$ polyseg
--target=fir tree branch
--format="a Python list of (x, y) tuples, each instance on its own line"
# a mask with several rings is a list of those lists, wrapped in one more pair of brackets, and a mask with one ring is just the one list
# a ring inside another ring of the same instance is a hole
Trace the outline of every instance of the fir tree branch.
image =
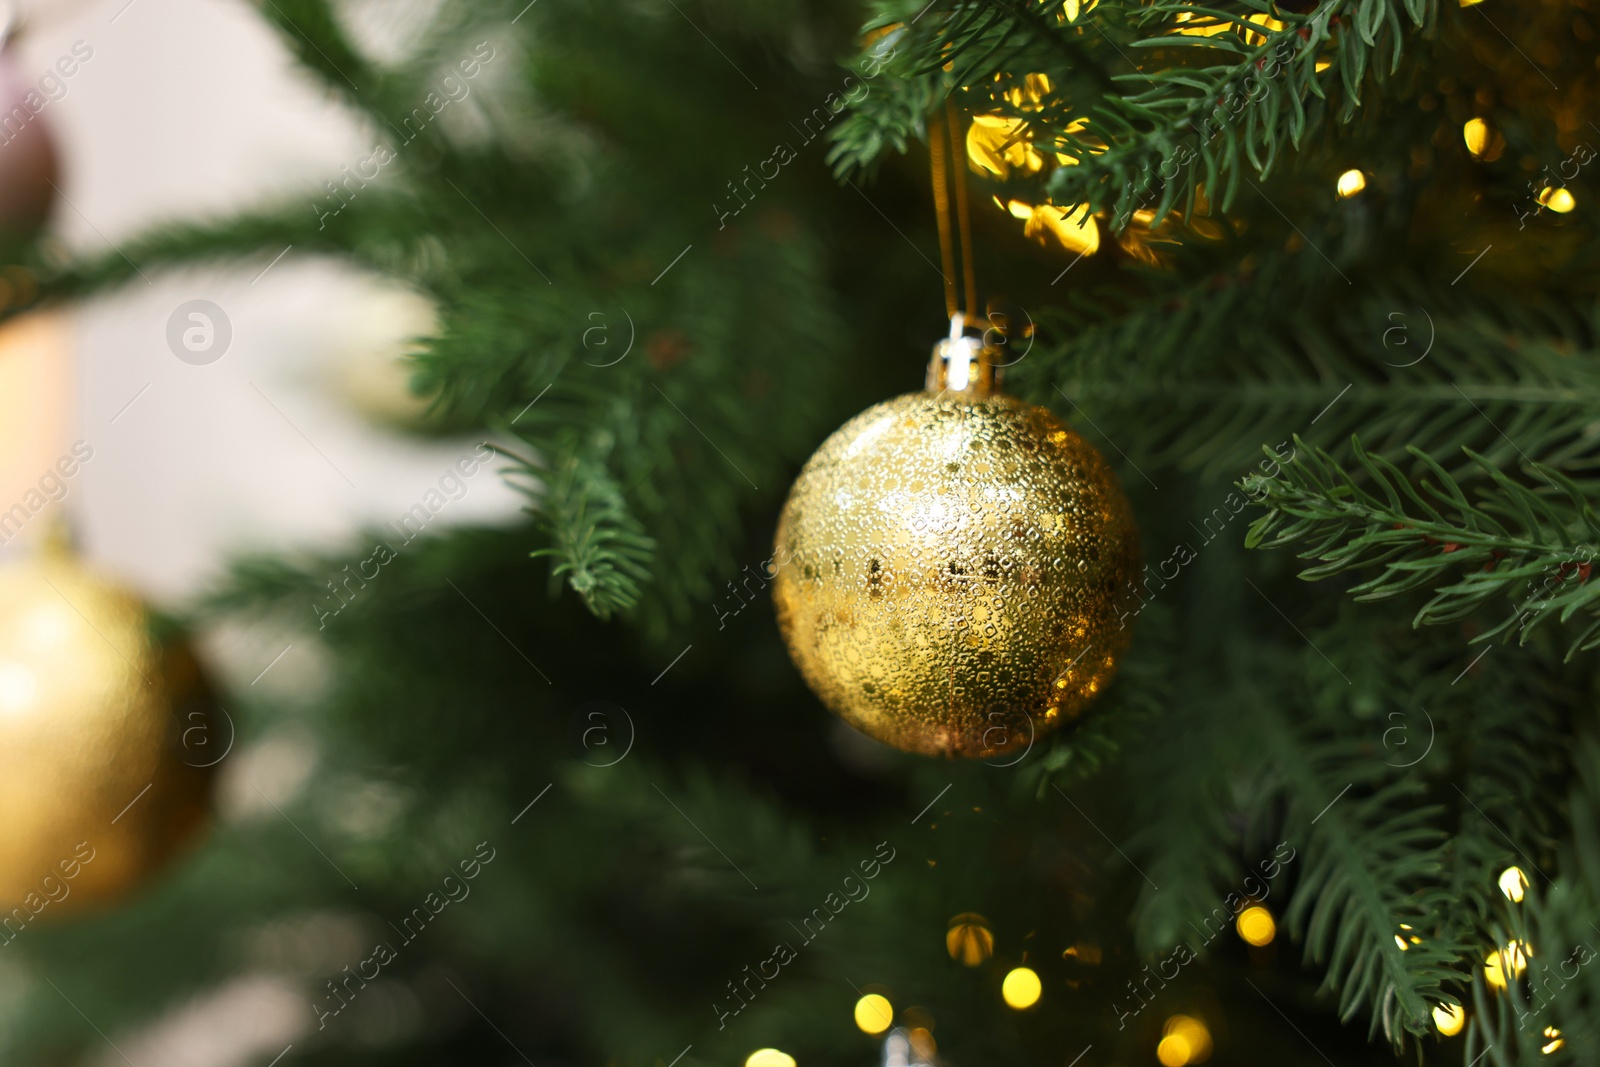
[[(866, 99), (837, 130), (833, 159), (840, 174), (869, 167), (886, 147), (900, 147), (916, 132), (931, 100), (960, 85), (963, 105), (971, 112), (1008, 115), (1027, 122), (1028, 138), (1040, 151), (1068, 156), (1078, 164), (1054, 169), (1047, 183), (1052, 202), (1108, 209), (1118, 230), (1140, 209), (1153, 207), (1156, 222), (1176, 207), (1189, 214), (1201, 187), (1224, 211), (1230, 208), (1247, 172), (1265, 178), (1285, 150), (1296, 149), (1327, 122), (1350, 123), (1367, 85), (1381, 85), (1399, 69), (1406, 34), (1432, 26), (1438, 12), (1434, 0), (1327, 0), (1306, 16), (1271, 9), (1246, 2), (1233, 11), (1170, 0), (1145, 5), (1116, 0), (1086, 6), (1071, 22), (1055, 0), (955, 0), (918, 13), (903, 0), (879, 0), (869, 25), (896, 25), (895, 47), (905, 53), (903, 85)], [(1021, 92), (1019, 69), (1049, 73), (1052, 86), (1041, 91), (1036, 84)]]
[(278, 29), (285, 43), (303, 67), (321, 78), (326, 87), (358, 106), (363, 100), (363, 83), (368, 94), (374, 91), (381, 76), (355, 48), (345, 35), (328, 3), (323, 0), (269, 0), (262, 11), (268, 22)]
[[(553, 463), (546, 482), (523, 482), (533, 503), (529, 505), (552, 544), (531, 554), (553, 558), (552, 579), (564, 579), (597, 617), (604, 619), (638, 605), (642, 585), (649, 580), (655, 544), (627, 508), (621, 492), (602, 464), (582, 456), (571, 444)], [(524, 471), (531, 472), (535, 465), (523, 459)]]
[[(1566, 801), (1572, 824), (1571, 839), (1561, 850), (1553, 882), (1541, 870), (1525, 871), (1529, 882), (1521, 902), (1500, 901), (1487, 943), (1500, 953), (1502, 986), (1490, 989), (1483, 966), (1475, 973), (1467, 1050), (1469, 1056), (1504, 1065), (1556, 1062), (1553, 1055), (1565, 1049), (1565, 1061), (1589, 1065), (1600, 1061), (1595, 1043), (1600, 1037), (1600, 931), (1594, 924), (1600, 912), (1600, 827), (1596, 826), (1595, 811), (1600, 808), (1600, 743), (1587, 732), (1570, 747), (1576, 776)], [(1510, 964), (1512, 944), (1523, 952), (1516, 965)]]
[[(1215, 729), (1226, 717), (1223, 705), (1232, 703), (1231, 698), (1192, 701), (1168, 714), (1162, 728), (1163, 743), (1144, 752), (1143, 759), (1158, 775), (1163, 788), (1140, 791), (1132, 800), (1141, 829), (1130, 838), (1129, 847), (1140, 856), (1151, 881), (1142, 883), (1131, 914), (1137, 947), (1146, 954), (1164, 953), (1183, 942), (1198, 954), (1204, 954), (1205, 946), (1194, 941), (1194, 931), (1208, 928), (1218, 906), (1226, 902), (1231, 882), (1239, 881), (1236, 859), (1239, 835), (1228, 820), (1225, 787), (1216, 771), (1228, 758), (1227, 746), (1233, 742), (1232, 732)], [(1221, 924), (1225, 932), (1233, 917), (1230, 913)]]
[[(1384, 600), (1432, 585), (1434, 594), (1415, 615), (1414, 626), (1460, 621), (1493, 599), (1523, 597), (1514, 611), (1476, 636), (1479, 642), (1516, 633), (1524, 643), (1541, 621), (1596, 616), (1600, 589), (1587, 581), (1600, 538), (1600, 522), (1578, 484), (1551, 468), (1533, 463), (1529, 469), (1548, 484), (1535, 489), (1521, 484), (1478, 455), (1467, 453), (1490, 484), (1479, 487), (1475, 502), (1452, 474), (1421, 450), (1410, 449), (1422, 472), (1417, 484), (1391, 462), (1352, 444), (1369, 489), (1325, 453), (1296, 438), (1296, 462), (1283, 467), (1280, 477), (1250, 475), (1239, 487), (1269, 511), (1253, 523), (1245, 541), (1249, 547), (1273, 548), (1311, 541), (1299, 557), (1319, 561), (1300, 575), (1312, 581), (1356, 569), (1382, 568), (1379, 574), (1351, 587), (1358, 601)], [(1600, 644), (1600, 619), (1594, 620), (1574, 638), (1567, 657)]]
[(1321, 259), (1271, 253), (1247, 273), (1232, 267), (1226, 246), (1213, 255), (1195, 252), (1178, 282), (1155, 274), (1148, 294), (1134, 298), (1104, 290), (1077, 295), (1067, 309), (1040, 313), (1042, 339), (1008, 371), (1008, 386), (1082, 424), (1083, 413), (1144, 470), (1163, 465), (1231, 476), (1255, 464), (1261, 443), (1278, 444), (1296, 432), (1327, 444), (1358, 432), (1378, 449), (1420, 448), (1440, 456), (1475, 450), (1496, 464), (1519, 463), (1526, 453), (1575, 474), (1588, 474), (1600, 459), (1600, 437), (1591, 414), (1600, 403), (1600, 365), (1572, 354), (1592, 347), (1598, 334), (1592, 317), (1569, 312), (1561, 301), (1463, 294), (1444, 284), (1418, 286), (1409, 265), (1361, 264), (1356, 287), (1336, 301), (1323, 301), (1328, 276)]
[(1435, 825), (1442, 808), (1425, 802), (1423, 785), (1413, 777), (1397, 776), (1356, 742), (1334, 736), (1315, 737), (1315, 727), (1297, 726), (1275, 715), (1262, 720), (1275, 778), (1289, 803), (1284, 832), (1289, 842), (1302, 842), (1298, 880), (1285, 916), (1293, 933), (1304, 940), (1306, 958), (1326, 967), (1324, 988), (1340, 991), (1340, 1015), (1347, 1020), (1364, 1007), (1371, 1013), (1371, 1030), (1382, 1028), (1398, 1047), (1404, 1032), (1420, 1035), (1432, 1032), (1431, 1007), (1445, 998), (1441, 987), (1462, 977), (1455, 966), (1466, 946), (1448, 937), (1447, 917), (1455, 902), (1439, 880), (1447, 854), (1447, 835)]
[[(269, 212), (219, 225), (172, 228), (124, 248), (144, 268), (294, 244), (297, 251), (342, 251), (357, 262), (404, 278), (438, 299), (444, 311), (440, 332), (417, 357), (415, 384), (452, 428), (500, 424), (524, 439), (533, 458), (523, 471), (537, 480), (550, 456), (570, 492), (540, 529), (560, 572), (602, 614), (638, 608), (642, 623), (656, 632), (709, 606), (717, 570), (737, 571), (727, 556), (752, 493), (781, 491), (784, 473), (826, 428), (829, 372), (849, 355), (824, 273), (823, 246), (775, 199), (761, 203), (759, 219), (718, 229), (713, 211), (704, 210), (706, 236), (687, 241), (676, 204), (657, 223), (655, 214), (616, 210), (628, 176), (625, 153), (597, 161), (589, 187), (577, 195), (550, 169), (518, 163), (493, 147), (439, 158), (407, 155), (394, 187), (351, 190), (316, 207)], [(117, 254), (61, 270), (45, 286), (51, 297), (85, 294), (126, 279), (137, 269)], [(717, 190), (709, 179), (683, 183), (698, 215)]]

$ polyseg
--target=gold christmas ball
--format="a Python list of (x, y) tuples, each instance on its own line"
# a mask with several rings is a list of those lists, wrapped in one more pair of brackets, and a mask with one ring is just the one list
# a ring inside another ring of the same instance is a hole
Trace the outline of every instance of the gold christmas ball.
[(90, 903), (119, 897), (145, 878), (186, 841), (205, 819), (211, 765), (232, 737), (218, 738), (209, 692), (192, 655), (179, 640), (161, 640), (139, 600), (87, 572), (71, 558), (51, 551), (0, 565), (0, 744), (0, 944), (22, 936), (27, 927)]
[(1076, 716), (1110, 681), (1131, 634), (1113, 603), (1138, 570), (1138, 538), (1130, 506), (1102, 455), (1048, 411), (990, 391), (991, 369), (962, 367), (953, 383), (944, 377), (952, 339), (937, 348), (928, 391), (889, 400), (860, 414), (832, 435), (808, 461), (791, 491), (777, 530), (773, 590), (778, 623), (790, 654), (813, 691), (843, 719), (869, 736), (911, 753), (981, 758), (1018, 749)]

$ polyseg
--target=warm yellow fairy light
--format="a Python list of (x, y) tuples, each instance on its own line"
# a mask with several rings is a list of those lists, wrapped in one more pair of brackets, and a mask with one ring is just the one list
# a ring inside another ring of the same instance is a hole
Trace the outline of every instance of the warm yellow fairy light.
[[(1284, 29), (1285, 24), (1264, 13), (1257, 13), (1244, 16), (1246, 22), (1265, 27), (1271, 33), (1276, 33)], [(1247, 43), (1253, 46), (1263, 43), (1268, 39), (1267, 35), (1246, 29), (1243, 34)]]
[(1172, 32), (1179, 35), (1200, 36), (1214, 36), (1228, 32), (1234, 28), (1232, 21), (1215, 19), (1215, 17), (1194, 12), (1181, 12), (1177, 14)]
[(1485, 154), (1491, 140), (1491, 131), (1486, 121), (1478, 116), (1468, 120), (1463, 127), (1463, 137), (1468, 150), (1474, 157), (1482, 158)]
[(1432, 1014), (1435, 1026), (1440, 1035), (1448, 1037), (1458, 1034), (1464, 1028), (1466, 1016), (1463, 1008), (1457, 1005), (1449, 1004), (1440, 1004), (1433, 1009)]
[(1159, 1062), (1166, 1067), (1183, 1067), (1190, 1062), (1190, 1051), (1186, 1040), (1181, 1035), (1169, 1035), (1164, 1037), (1159, 1041), (1156, 1052)]
[(1264, 906), (1256, 905), (1247, 908), (1241, 912), (1236, 921), (1236, 928), (1240, 937), (1250, 945), (1260, 947), (1270, 944), (1275, 937), (1276, 925), (1271, 913)]
[(1014, 217), (1024, 220), (1024, 236), (1046, 246), (1052, 238), (1064, 249), (1086, 255), (1093, 254), (1101, 243), (1096, 218), (1088, 213), (1084, 205), (1063, 209), (1051, 204), (1032, 205), (1020, 200), (1012, 199), (1003, 206)]
[(1023, 119), (1001, 115), (975, 115), (967, 129), (966, 152), (970, 164), (975, 171), (1006, 179), (1014, 172), (1027, 175), (1036, 174), (1044, 165), (1044, 157), (1032, 146), (1027, 125)]
[[(1076, 155), (1056, 150), (1053, 154), (1057, 163), (1062, 166), (1077, 166), (1080, 161)], [(1078, 133), (1089, 127), (1089, 120), (1085, 118), (1073, 119), (1065, 128), (1064, 132), (1068, 134)], [(1089, 154), (1101, 154), (1105, 149), (1089, 143), (1087, 150)]]
[(1340, 175), (1337, 181), (1337, 193), (1342, 198), (1352, 198), (1364, 190), (1366, 186), (1366, 177), (1360, 169), (1350, 169)]
[(1485, 961), (1485, 979), (1492, 987), (1505, 988), (1509, 978), (1514, 979), (1521, 976), (1527, 966), (1527, 957), (1533, 954), (1524, 942), (1511, 941), (1502, 949), (1492, 952)]
[(888, 1029), (893, 1022), (893, 1010), (890, 1001), (880, 994), (868, 994), (861, 997), (856, 1003), (854, 1009), (854, 1020), (859, 1029), (869, 1034), (878, 1034)]
[(1005, 976), (1002, 986), (1002, 996), (1008, 1006), (1019, 1010), (1028, 1008), (1037, 1002), (1041, 994), (1042, 984), (1037, 974), (1029, 967), (1019, 967), (1012, 970)]
[(1014, 87), (1005, 93), (1005, 98), (1016, 107), (1040, 111), (1042, 99), (1053, 90), (1053, 84), (1046, 73), (1029, 73), (1024, 76), (1023, 85)]
[(1542, 1053), (1548, 1055), (1552, 1054), (1564, 1046), (1564, 1041), (1559, 1030), (1553, 1027), (1546, 1027), (1543, 1032), (1545, 1037), (1550, 1039), (1541, 1049)]
[(1558, 213), (1568, 213), (1575, 208), (1575, 199), (1567, 188), (1553, 188), (1547, 187), (1539, 193), (1538, 202), (1552, 211)]
[(1163, 1035), (1156, 1048), (1157, 1058), (1164, 1067), (1185, 1067), (1189, 1064), (1198, 1064), (1208, 1059), (1212, 1050), (1212, 1041), (1208, 1029), (1197, 1018), (1181, 1015), (1176, 1015), (1169, 1018), (1163, 1026)]
[(751, 1053), (745, 1061), (745, 1067), (796, 1067), (795, 1059), (782, 1051), (772, 1048), (762, 1048)]
[(1528, 881), (1523, 871), (1514, 865), (1505, 869), (1498, 878), (1498, 885), (1501, 891), (1508, 900), (1519, 903), (1523, 900)]

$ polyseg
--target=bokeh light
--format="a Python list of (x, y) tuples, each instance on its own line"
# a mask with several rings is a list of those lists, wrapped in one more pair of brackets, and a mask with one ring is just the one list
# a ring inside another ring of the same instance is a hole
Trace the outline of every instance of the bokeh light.
[(1101, 246), (1096, 218), (1081, 204), (1064, 209), (1052, 204), (1033, 205), (1021, 200), (1010, 199), (1005, 207), (1013, 217), (1025, 220), (1024, 235), (1042, 245), (1048, 244), (1048, 238), (1054, 238), (1062, 248), (1085, 255), (1093, 254)]
[(763, 1048), (750, 1053), (745, 1062), (745, 1067), (796, 1067), (795, 1059), (782, 1051), (772, 1048)]
[(1448, 1004), (1440, 1004), (1433, 1009), (1432, 1015), (1436, 1029), (1441, 1036), (1449, 1037), (1457, 1034), (1464, 1028), (1466, 1016), (1464, 1009), (1458, 1005)]
[(1275, 937), (1276, 925), (1272, 915), (1265, 906), (1255, 905), (1242, 910), (1236, 921), (1236, 928), (1240, 937), (1250, 945), (1260, 947), (1270, 944)]
[(1504, 138), (1482, 118), (1474, 117), (1466, 122), (1463, 127), (1463, 139), (1469, 151), (1474, 158), (1484, 162), (1492, 162), (1500, 158), (1505, 148)]
[(1336, 186), (1338, 194), (1341, 198), (1351, 198), (1363, 191), (1366, 187), (1366, 179), (1364, 173), (1358, 169), (1350, 169), (1341, 174), (1337, 180)]
[(1558, 188), (1545, 187), (1538, 196), (1538, 202), (1545, 207), (1554, 212), (1563, 214), (1573, 211), (1576, 205), (1575, 199), (1570, 191), (1566, 187)]
[(1009, 972), (1003, 981), (1002, 988), (1002, 995), (1008, 1006), (1020, 1010), (1031, 1006), (1038, 1001), (1042, 991), (1042, 984), (1037, 974), (1029, 967), (1018, 967)]
[(1476, 157), (1481, 157), (1489, 141), (1489, 126), (1482, 118), (1474, 117), (1465, 123), (1463, 129), (1463, 135), (1466, 146), (1471, 154)]
[(859, 1029), (869, 1034), (878, 1034), (888, 1029), (893, 1022), (893, 1010), (890, 1001), (882, 995), (874, 993), (862, 996), (856, 1003), (854, 1009), (854, 1019)]
[(1199, 1064), (1209, 1058), (1212, 1050), (1212, 1040), (1209, 1031), (1199, 1019), (1185, 1015), (1174, 1015), (1164, 1022), (1162, 1037), (1156, 1048), (1157, 1058), (1164, 1067), (1184, 1067), (1189, 1064)]
[(1508, 974), (1510, 979), (1520, 977), (1526, 968), (1527, 957), (1532, 954), (1525, 943), (1518, 941), (1511, 941), (1505, 948), (1492, 952), (1485, 961), (1485, 979), (1492, 987), (1505, 988), (1508, 982)]
[(1498, 878), (1498, 885), (1501, 891), (1507, 899), (1513, 902), (1521, 902), (1524, 898), (1525, 891), (1528, 885), (1528, 881), (1523, 871), (1514, 865), (1505, 869)]

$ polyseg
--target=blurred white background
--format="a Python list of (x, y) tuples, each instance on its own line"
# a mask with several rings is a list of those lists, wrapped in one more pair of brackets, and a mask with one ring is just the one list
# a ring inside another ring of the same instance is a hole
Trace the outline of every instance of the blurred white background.
[[(181, 607), (217, 580), (232, 555), (253, 550), (347, 553), (353, 563), (372, 551), (361, 531), (395, 522), (429, 493), (477, 440), (423, 441), (390, 428), (374, 414), (393, 405), (403, 378), (396, 361), (434, 322), (429, 302), (401, 286), (294, 248), (270, 248), (248, 262), (170, 272), (141, 262), (128, 285), (0, 336), (0, 513), (21, 498), (51, 464), (81, 440), (94, 454), (67, 482), (67, 495), (36, 513), (10, 547), (27, 552), (57, 520), (66, 520), (87, 561), (164, 607)], [(46, 125), (59, 155), (58, 194), (46, 232), (65, 255), (119, 254), (138, 235), (164, 222), (223, 219), (256, 206), (301, 202), (309, 216), (340, 168), (370, 155), (377, 137), (295, 66), (282, 42), (244, 0), (65, 0), (20, 5), (24, 25), (8, 56), (13, 84), (36, 85), (65, 55), (93, 50), (34, 120)], [(312, 1028), (305, 991), (271, 967), (251, 969), (125, 1034), (88, 1062), (193, 1067), (236, 1067), (269, 1059)], [(324, 674), (310, 606), (301, 625), (281, 630), (231, 628), (201, 636), (209, 665), (231, 689), (290, 703), (316, 687)], [(234, 752), (217, 787), (220, 818), (267, 817), (272, 803), (289, 804), (316, 765), (316, 752), (288, 727)], [(174, 310), (191, 300), (210, 300), (225, 314), (232, 338), (220, 359), (197, 364), (177, 358), (167, 337)], [(512, 520), (525, 502), (486, 465), (465, 481), (466, 492), (437, 511), (427, 527)], [(352, 27), (376, 56), (399, 49), (431, 5), (385, 0), (348, 8)], [(349, 954), (359, 940), (349, 918), (322, 915), (305, 951)], [(0, 1002), (20, 1003), (29, 978), (0, 961)], [(298, 963), (322, 972), (338, 965), (320, 956)], [(384, 1025), (394, 1030), (409, 1015), (401, 1004)]]
[[(411, 339), (430, 330), (433, 311), (424, 299), (395, 284), (291, 248), (266, 250), (250, 262), (172, 273), (141, 264), (129, 285), (72, 310), (76, 353), (67, 409), (55, 423), (46, 462), (81, 439), (95, 450), (60, 504), (87, 559), (162, 604), (178, 604), (202, 591), (234, 553), (253, 549), (363, 551), (358, 529), (395, 521), (426, 494), (474, 441), (418, 442), (367, 416), (403, 379), (394, 362)], [(243, 0), (62, 0), (19, 5), (23, 30), (13, 46), (13, 75), (33, 85), (65, 55), (93, 50), (35, 121), (46, 123), (60, 158), (59, 192), (47, 232), (72, 254), (119, 254), (133, 236), (163, 222), (221, 219), (258, 205), (303, 202), (308, 213), (327, 195), (322, 183), (371, 153), (377, 136), (296, 67), (281, 40)], [(194, 366), (173, 356), (167, 326), (178, 306), (196, 298), (214, 302), (228, 319), (232, 342), (217, 361)], [(386, 0), (350, 7), (350, 27), (375, 55), (397, 50), (430, 5)], [(470, 479), (468, 493), (439, 512), (437, 526), (507, 519), (524, 501), (489, 470)]]

